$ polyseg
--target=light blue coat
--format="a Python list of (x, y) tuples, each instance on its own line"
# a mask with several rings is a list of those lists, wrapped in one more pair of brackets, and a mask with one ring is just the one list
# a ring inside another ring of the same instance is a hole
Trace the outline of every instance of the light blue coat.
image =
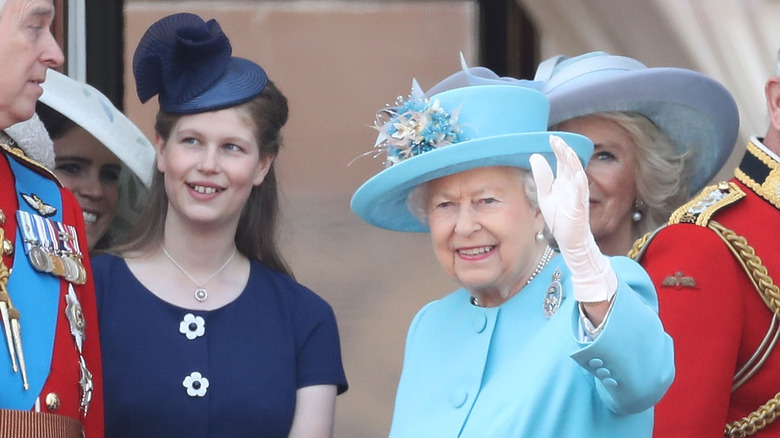
[[(592, 342), (580, 342), (579, 313), (571, 288), (570, 274), (561, 256), (557, 254), (532, 282), (504, 304), (495, 308), (480, 308), (470, 304), (470, 295), (462, 289), (427, 305), (415, 316), (408, 333), (403, 370), (398, 389), (390, 437), (395, 438), (424, 438), (599, 437), (651, 437), (653, 421), (653, 406), (663, 395), (673, 380), (674, 372), (672, 340), (664, 331), (657, 314), (657, 298), (651, 281), (639, 265), (624, 257), (610, 258), (620, 280), (612, 308), (601, 334)], [(560, 268), (565, 299), (560, 308), (549, 320), (543, 313), (543, 297), (556, 268)]]

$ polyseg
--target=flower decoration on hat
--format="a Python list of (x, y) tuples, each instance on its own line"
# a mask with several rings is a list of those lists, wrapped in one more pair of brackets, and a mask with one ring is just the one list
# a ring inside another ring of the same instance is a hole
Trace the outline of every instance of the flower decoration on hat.
[(458, 110), (449, 112), (442, 108), (437, 99), (431, 100), (425, 97), (419, 85), (414, 80), (411, 94), (407, 100), (398, 99), (397, 106), (380, 110), (377, 114), (377, 118), (373, 127), (381, 133), (374, 148), (378, 148), (387, 153), (386, 166), (391, 166), (411, 157), (442, 147), (450, 145), (464, 140), (462, 133), (458, 124)]

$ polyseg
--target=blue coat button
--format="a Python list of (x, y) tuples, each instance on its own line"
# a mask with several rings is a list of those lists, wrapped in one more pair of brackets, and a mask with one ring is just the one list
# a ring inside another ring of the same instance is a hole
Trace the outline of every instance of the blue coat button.
[(590, 367), (595, 369), (603, 366), (603, 362), (601, 359), (597, 358), (593, 358), (589, 360), (588, 364)]
[(468, 394), (464, 389), (454, 390), (449, 399), (455, 409), (460, 408), (464, 405), (468, 398)]
[(612, 378), (606, 378), (602, 380), (602, 384), (606, 387), (610, 388), (614, 388), (618, 386), (618, 384), (616, 380)]
[(611, 372), (606, 368), (601, 367), (603, 368), (598, 368), (595, 373), (595, 374), (598, 378), (602, 380), (610, 377), (611, 376)]
[(479, 315), (474, 318), (473, 324), (473, 328), (476, 333), (482, 333), (485, 329), (487, 325), (487, 317), (484, 315)]

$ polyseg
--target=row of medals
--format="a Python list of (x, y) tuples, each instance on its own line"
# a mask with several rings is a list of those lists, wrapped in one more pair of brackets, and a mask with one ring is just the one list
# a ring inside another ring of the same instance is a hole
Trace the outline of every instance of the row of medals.
[[(24, 240), (27, 245), (27, 257), (34, 269), (40, 272), (48, 273), (64, 279), (73, 284), (82, 285), (86, 283), (87, 277), (87, 272), (81, 260), (82, 254), (78, 251), (61, 250), (44, 246), (30, 230), (25, 231), (23, 222), (30, 222), (22, 219), (26, 212), (18, 211), (18, 225), (21, 229)], [(85, 416), (91, 400), (93, 387), (92, 375), (87, 368), (86, 362), (83, 356), (82, 347), (84, 336), (84, 319), (80, 304), (71, 284), (66, 298), (67, 304), (65, 311), (79, 356), (79, 361), (81, 394), (80, 407)], [(16, 320), (8, 321), (15, 324), (15, 335), (9, 336), (9, 330), (6, 330), (14, 373), (18, 369), (22, 372), (23, 387), (26, 391), (29, 387), (20, 334), (20, 328), (17, 315)], [(77, 239), (77, 235), (60, 231), (58, 237), (68, 241)], [(3, 240), (3, 250), (7, 254), (13, 251), (11, 241)], [(0, 209), (0, 224), (5, 223), (5, 216)], [(59, 401), (53, 402), (49, 409), (57, 409)], [(6, 246), (12, 247), (6, 252)], [(47, 397), (46, 404), (50, 403)], [(10, 337), (14, 338), (13, 344)]]
[(40, 246), (31, 246), (28, 252), (29, 260), (36, 271), (49, 273), (53, 275), (61, 277), (70, 282), (79, 285), (85, 284), (87, 277), (87, 273), (78, 255), (66, 252), (60, 254), (56, 254), (50, 250)]

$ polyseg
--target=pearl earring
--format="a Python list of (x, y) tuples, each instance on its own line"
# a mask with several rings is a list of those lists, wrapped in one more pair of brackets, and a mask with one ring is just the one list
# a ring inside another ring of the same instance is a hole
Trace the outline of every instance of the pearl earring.
[(535, 238), (537, 242), (542, 242), (545, 238), (544, 233), (541, 231), (540, 231), (535, 234)]
[(641, 210), (645, 208), (646, 204), (640, 199), (636, 199), (634, 203), (634, 206), (635, 210), (632, 216), (632, 220), (635, 222), (639, 222), (642, 218), (643, 217), (642, 212)]

